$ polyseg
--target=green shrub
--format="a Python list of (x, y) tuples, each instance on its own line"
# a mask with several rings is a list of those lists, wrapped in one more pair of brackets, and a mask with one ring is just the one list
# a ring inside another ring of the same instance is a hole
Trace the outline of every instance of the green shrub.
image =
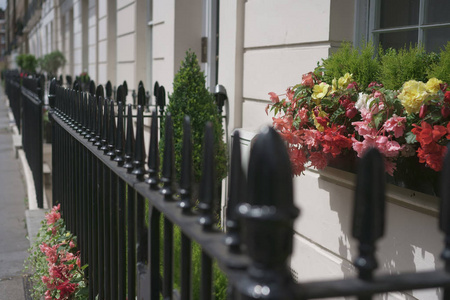
[(428, 78), (432, 78), (435, 77), (445, 82), (450, 83), (450, 42), (448, 42), (446, 46), (442, 49), (441, 50), (439, 54), (440, 60), (435, 62), (431, 64), (428, 73)]
[[(173, 92), (169, 97), (169, 103), (166, 111), (172, 115), (174, 131), (175, 165), (178, 179), (180, 175), (181, 165), (182, 133), (183, 133), (183, 119), (185, 115), (190, 116), (192, 132), (194, 181), (199, 182), (201, 178), (202, 166), (203, 140), (205, 125), (209, 120), (213, 123), (215, 143), (215, 148), (216, 176), (219, 181), (226, 176), (226, 149), (225, 144), (222, 139), (223, 133), (222, 121), (218, 113), (213, 96), (205, 87), (205, 78), (203, 73), (200, 69), (197, 58), (194, 52), (188, 51), (179, 71), (175, 76), (173, 84)], [(164, 145), (164, 132), (160, 144), (162, 150)]]
[[(200, 245), (192, 241), (192, 255), (191, 259), (192, 263), (191, 267), (192, 273), (191, 281), (192, 295), (192, 299), (200, 299), (201, 273), (201, 259), (202, 251)], [(181, 232), (180, 227), (174, 226), (174, 261), (173, 259), (174, 267), (174, 288), (180, 291), (181, 279), (180, 275), (181, 269)], [(218, 267), (216, 261), (213, 264), (213, 281), (214, 299), (218, 300), (227, 299), (227, 291), (228, 281), (226, 276)], [(163, 217), (161, 219), (161, 245), (163, 245)], [(163, 274), (163, 262), (161, 259), (161, 274)], [(161, 246), (161, 258), (163, 257), (162, 248)]]
[(51, 75), (56, 76), (58, 69), (64, 66), (66, 62), (66, 60), (64, 56), (61, 52), (57, 50), (47, 54), (38, 60), (40, 66), (42, 70), (50, 74)]
[(434, 53), (426, 53), (425, 49), (421, 46), (411, 46), (408, 48), (406, 47), (399, 50), (391, 49), (384, 51), (380, 51), (381, 69), (379, 80), (387, 89), (400, 89), (403, 83), (409, 80), (415, 80), (425, 82), (427, 81), (427, 75), (429, 66), (438, 60), (438, 56)]
[(380, 67), (378, 59), (376, 55), (374, 45), (370, 42), (364, 45), (359, 49), (354, 48), (349, 42), (344, 42), (339, 49), (339, 50), (326, 59), (322, 60), (322, 66), (324, 74), (324, 79), (326, 82), (330, 82), (335, 78), (339, 78), (348, 73), (353, 74), (352, 78), (365, 88), (371, 82), (376, 80)]
[(16, 57), (16, 62), (17, 64), (23, 72), (34, 73), (36, 72), (36, 68), (38, 64), (37, 60), (35, 56), (31, 54), (21, 54)]

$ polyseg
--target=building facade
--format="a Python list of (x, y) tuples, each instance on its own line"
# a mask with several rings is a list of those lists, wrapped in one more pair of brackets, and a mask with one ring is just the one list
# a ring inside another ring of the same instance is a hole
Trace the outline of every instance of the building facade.
[[(421, 42), (429, 50), (437, 50), (450, 39), (449, 1), (443, 0), (402, 0), (394, 1), (372, 0), (191, 0), (187, 1), (165, 0), (63, 0), (23, 1), (8, 1), (7, 22), (10, 28), (8, 42), (21, 52), (26, 51), (39, 57), (55, 50), (61, 50), (68, 61), (61, 73), (74, 76), (87, 72), (96, 83), (103, 84), (110, 80), (115, 86), (126, 80), (130, 89), (135, 89), (140, 79), (149, 90), (157, 80), (170, 94), (173, 79), (187, 50), (195, 50), (205, 72), (208, 86), (212, 91), (217, 83), (225, 86), (229, 97), (226, 106), (228, 134), (237, 129), (242, 129), (244, 157), (247, 153), (253, 137), (261, 126), (272, 123), (272, 118), (265, 113), (269, 92), (283, 93), (287, 87), (299, 83), (303, 74), (312, 70), (322, 58), (328, 57), (344, 41), (351, 41), (358, 45), (370, 39), (386, 47)], [(291, 263), (292, 272), (298, 280), (354, 276), (355, 272), (350, 262), (356, 257), (357, 249), (351, 236), (350, 225), (354, 176), (329, 168), (320, 172), (308, 169), (303, 176), (295, 178), (295, 202), (303, 212), (295, 227), (295, 248)], [(388, 228), (386, 236), (381, 243), (379, 256), (381, 273), (392, 273), (440, 268), (441, 234), (437, 232), (437, 199), (406, 190), (392, 187), (389, 191), (387, 210)], [(429, 290), (387, 295), (387, 299), (437, 299), (441, 291)], [(21, 40), (16, 38), (20, 16), (33, 7), (41, 7), (33, 11), (39, 18), (30, 17)]]

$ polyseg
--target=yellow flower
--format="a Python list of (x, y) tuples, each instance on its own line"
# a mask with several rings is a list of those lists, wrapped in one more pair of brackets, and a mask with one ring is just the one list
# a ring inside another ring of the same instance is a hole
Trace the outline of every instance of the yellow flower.
[(339, 78), (338, 83), (338, 87), (341, 89), (346, 89), (349, 84), (353, 82), (352, 74), (346, 73), (344, 76)]
[(429, 93), (434, 94), (436, 94), (440, 89), (440, 84), (443, 83), (442, 81), (437, 79), (438, 78), (430, 78), (426, 84), (426, 89)]
[(419, 112), (421, 106), (427, 99), (429, 95), (427, 91), (426, 85), (420, 81), (411, 80), (404, 83), (402, 89), (401, 93), (398, 95), (398, 99), (400, 99), (402, 104), (405, 108), (408, 114), (415, 113)]
[(322, 99), (327, 95), (329, 90), (329, 86), (327, 83), (323, 82), (322, 82), (318, 85), (314, 85), (313, 89), (313, 93), (311, 96), (312, 98), (315, 102), (318, 105), (321, 99)]
[(331, 94), (337, 91), (337, 81), (335, 77), (332, 81), (332, 87)]
[[(324, 127), (318, 122), (314, 113), (311, 114), (314, 120), (314, 124), (317, 129), (317, 130), (321, 132), (324, 131)], [(327, 113), (321, 110), (321, 107), (319, 107), (318, 113), (318, 117), (327, 117), (328, 115)]]

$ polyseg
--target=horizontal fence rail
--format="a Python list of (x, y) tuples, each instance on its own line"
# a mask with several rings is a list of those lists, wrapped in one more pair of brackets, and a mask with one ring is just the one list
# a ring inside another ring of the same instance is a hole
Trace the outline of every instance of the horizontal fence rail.
[[(437, 287), (444, 287), (444, 299), (450, 298), (450, 185), (444, 183), (440, 227), (446, 234), (443, 256), (446, 265), (445, 270), (378, 276), (373, 274), (378, 264), (375, 256), (376, 242), (384, 233), (384, 173), (381, 155), (375, 150), (370, 150), (362, 160), (356, 189), (353, 228), (353, 235), (359, 242), (359, 255), (355, 262), (359, 277), (338, 280), (295, 283), (286, 263), (292, 253), (293, 223), (300, 211), (294, 206), (290, 161), (284, 142), (272, 128), (264, 129), (257, 139), (251, 151), (247, 179), (243, 174), (241, 164), (239, 134), (234, 135), (231, 155), (226, 226), (226, 232), (218, 229), (214, 212), (216, 203), (213, 134), (211, 126), (206, 124), (204, 147), (203, 171), (198, 202), (192, 198), (193, 187), (191, 130), (188, 116), (184, 121), (182, 170), (177, 183), (174, 168), (173, 127), (170, 114), (164, 117), (164, 153), (160, 154), (159, 147), (158, 117), (156, 111), (152, 111), (149, 145), (144, 145), (144, 107), (139, 105), (134, 113), (132, 108), (105, 98), (103, 87), (97, 87), (94, 93), (85, 93), (57, 86), (53, 81), (50, 87), (51, 116), (53, 121), (53, 175), (54, 201), (62, 204), (62, 212), (69, 229), (77, 235), (83, 262), (88, 264), (89, 292), (90, 299), (143, 299), (194, 299), (192, 252), (194, 242), (201, 246), (200, 299), (213, 299), (213, 264), (217, 264), (228, 278), (227, 299), (307, 299), (356, 295), (360, 299), (371, 299), (374, 294)], [(179, 257), (174, 256), (175, 243), (174, 234), (176, 227), (181, 230)], [(447, 182), (450, 177), (450, 155), (446, 157), (444, 177)], [(180, 264), (179, 273), (174, 274), (175, 264)], [(178, 291), (174, 291), (175, 278), (178, 278)]]

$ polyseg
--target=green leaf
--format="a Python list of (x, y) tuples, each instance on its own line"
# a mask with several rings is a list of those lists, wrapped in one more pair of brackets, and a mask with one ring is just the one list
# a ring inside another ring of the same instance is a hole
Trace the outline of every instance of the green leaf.
[(416, 137), (416, 135), (412, 132), (410, 131), (405, 134), (406, 143), (407, 142), (409, 144), (413, 144), (417, 142)]
[(380, 125), (383, 120), (383, 112), (380, 113), (373, 116), (373, 120), (375, 125), (375, 128), (378, 129)]

